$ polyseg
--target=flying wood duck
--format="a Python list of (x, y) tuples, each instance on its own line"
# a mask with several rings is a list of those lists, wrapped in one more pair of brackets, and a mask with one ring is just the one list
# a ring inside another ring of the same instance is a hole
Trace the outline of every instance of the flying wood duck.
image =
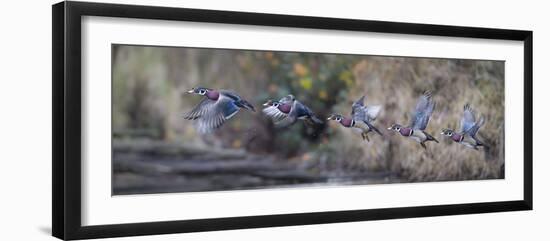
[(293, 95), (288, 95), (277, 101), (269, 100), (262, 105), (266, 106), (262, 111), (265, 115), (272, 119), (276, 127), (287, 127), (297, 122), (297, 120), (302, 120), (309, 124), (322, 124), (323, 122), (319, 119), (316, 116), (312, 110), (297, 100), (295, 98)]
[(242, 98), (235, 92), (227, 90), (217, 90), (201, 87), (197, 87), (188, 91), (189, 94), (195, 94), (204, 96), (201, 102), (183, 117), (189, 120), (197, 120), (196, 127), (200, 133), (208, 133), (220, 127), (228, 120), (238, 113), (240, 109), (246, 109), (254, 112), (255, 110), (253, 106), (247, 101)]
[(461, 120), (461, 132), (457, 133), (451, 129), (443, 129), (441, 134), (450, 138), (455, 142), (459, 143), (476, 150), (481, 146), (485, 146), (476, 136), (479, 129), (484, 123), (484, 118), (482, 117), (476, 122), (476, 116), (474, 111), (468, 103), (464, 107), (464, 111), (463, 116)]
[(399, 133), (403, 136), (411, 139), (420, 143), (420, 144), (425, 150), (426, 148), (425, 142), (430, 141), (435, 141), (436, 143), (440, 143), (436, 139), (425, 131), (429, 121), (430, 117), (433, 112), (435, 106), (435, 102), (433, 101), (431, 92), (426, 91), (419, 99), (415, 108), (412, 114), (412, 118), (410, 122), (409, 126), (404, 127), (399, 124), (394, 124), (387, 129), (392, 130)]
[(365, 95), (360, 98), (352, 104), (352, 110), (350, 118), (344, 116), (340, 114), (333, 114), (328, 117), (328, 120), (333, 120), (338, 122), (344, 127), (357, 129), (361, 131), (361, 135), (363, 139), (369, 141), (369, 138), (367, 134), (373, 131), (377, 133), (381, 136), (384, 135), (372, 124), (376, 119), (381, 109), (381, 106), (365, 106), (364, 103)]

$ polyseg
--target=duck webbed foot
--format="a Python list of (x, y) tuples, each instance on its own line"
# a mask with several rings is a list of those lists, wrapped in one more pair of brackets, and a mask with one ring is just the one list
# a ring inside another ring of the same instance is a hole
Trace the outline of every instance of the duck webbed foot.
[(365, 140), (368, 142), (370, 142), (370, 140), (367, 134), (367, 132), (362, 132), (361, 135), (364, 141)]

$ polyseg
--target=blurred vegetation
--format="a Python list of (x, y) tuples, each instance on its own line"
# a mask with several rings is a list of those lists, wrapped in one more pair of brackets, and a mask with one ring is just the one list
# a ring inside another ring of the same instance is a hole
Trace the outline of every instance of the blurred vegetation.
[[(504, 166), (504, 62), (497, 61), (439, 59), (258, 51), (130, 46), (113, 45), (113, 140), (129, 143), (146, 140), (170, 144), (178, 143), (203, 148), (242, 150), (246, 153), (273, 158), (281, 163), (291, 162), (307, 169), (308, 173), (327, 174), (331, 176), (343, 176), (358, 172), (381, 172), (396, 173), (403, 181), (427, 181), (502, 178)], [(366, 94), (366, 105), (382, 105), (383, 109), (374, 125), (384, 132), (384, 137), (371, 135), (371, 142), (363, 142), (360, 135), (333, 122), (317, 128), (307, 127), (300, 122), (286, 129), (275, 129), (271, 123), (259, 110), (267, 99), (277, 99), (288, 94), (294, 94), (296, 98), (311, 108), (322, 120), (332, 113), (339, 113), (349, 116), (352, 102)], [(186, 94), (187, 90), (196, 86), (234, 90), (254, 105), (259, 112), (241, 111), (217, 131), (207, 135), (200, 135), (195, 131), (192, 121), (183, 120), (182, 114), (190, 110), (200, 101), (200, 97)], [(385, 131), (392, 122), (407, 124), (417, 99), (426, 90), (432, 90), (437, 104), (427, 130), (442, 143), (428, 143), (428, 150), (424, 151), (419, 144)], [(451, 142), (439, 134), (442, 128), (458, 129), (463, 107), (468, 102), (487, 120), (480, 130), (479, 137), (491, 147), (479, 152)], [(178, 157), (186, 160), (186, 155)]]

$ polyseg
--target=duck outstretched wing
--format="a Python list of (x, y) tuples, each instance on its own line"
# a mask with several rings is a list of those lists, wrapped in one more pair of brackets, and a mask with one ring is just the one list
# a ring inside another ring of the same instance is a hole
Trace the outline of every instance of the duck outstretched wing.
[(197, 119), (201, 117), (211, 109), (216, 103), (216, 101), (211, 100), (205, 97), (204, 97), (200, 103), (196, 105), (193, 109), (185, 114), (184, 113), (184, 118), (189, 120), (193, 120)]
[(357, 121), (365, 121), (370, 122), (376, 120), (377, 117), (381, 110), (381, 106), (378, 105), (374, 106), (365, 106), (364, 103), (365, 96), (362, 96), (361, 98), (356, 101), (352, 104), (352, 110), (351, 114), (353, 119)]
[(275, 122), (280, 121), (288, 116), (289, 115), (285, 113), (280, 110), (277, 107), (273, 106), (270, 105), (262, 110), (263, 113), (270, 118)]
[(435, 107), (435, 102), (433, 101), (431, 92), (426, 91), (419, 99), (415, 108), (412, 114), (412, 118), (410, 124), (411, 128), (421, 130), (425, 130), (429, 121), (431, 115)]
[[(200, 133), (208, 133), (222, 126), (226, 121), (234, 116), (239, 111), (239, 107), (236, 104), (234, 99), (221, 95), (217, 101), (207, 100), (211, 102), (207, 102), (203, 107), (204, 109), (197, 112), (200, 113), (200, 117), (194, 118), (198, 120), (196, 126), (196, 127)], [(200, 102), (198, 106), (201, 106)], [(194, 113), (192, 110), (190, 113)]]
[(469, 104), (465, 104), (467, 105), (464, 105), (464, 110), (463, 115), (461, 121), (461, 128), (462, 132), (468, 132), (471, 128), (475, 126), (476, 120), (475, 115), (473, 110)]
[(279, 120), (274, 122), (275, 126), (279, 128), (281, 128), (289, 126), (293, 124), (297, 121), (298, 115), (299, 114), (297, 108), (299, 106), (298, 101), (293, 101), (292, 104), (290, 111), (285, 117)]

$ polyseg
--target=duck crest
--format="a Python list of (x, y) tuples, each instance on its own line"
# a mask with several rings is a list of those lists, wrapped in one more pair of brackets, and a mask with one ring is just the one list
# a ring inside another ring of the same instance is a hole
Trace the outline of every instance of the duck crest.
[(464, 139), (464, 135), (458, 134), (454, 133), (456, 134), (453, 134), (451, 138), (452, 138), (452, 140), (456, 142), (460, 142)]
[(350, 118), (346, 118), (344, 117), (341, 121), (340, 123), (344, 126), (346, 127), (350, 127), (352, 124), (352, 119)]
[(280, 104), (278, 107), (279, 110), (284, 113), (287, 114), (289, 113), (291, 109), (291, 105), (289, 104)]
[(413, 129), (412, 128), (408, 128), (404, 127), (399, 130), (401, 131), (399, 131), (402, 136), (411, 136), (413, 132)]
[(206, 93), (206, 97), (210, 99), (215, 101), (219, 99), (220, 93), (217, 91), (211, 90)]

